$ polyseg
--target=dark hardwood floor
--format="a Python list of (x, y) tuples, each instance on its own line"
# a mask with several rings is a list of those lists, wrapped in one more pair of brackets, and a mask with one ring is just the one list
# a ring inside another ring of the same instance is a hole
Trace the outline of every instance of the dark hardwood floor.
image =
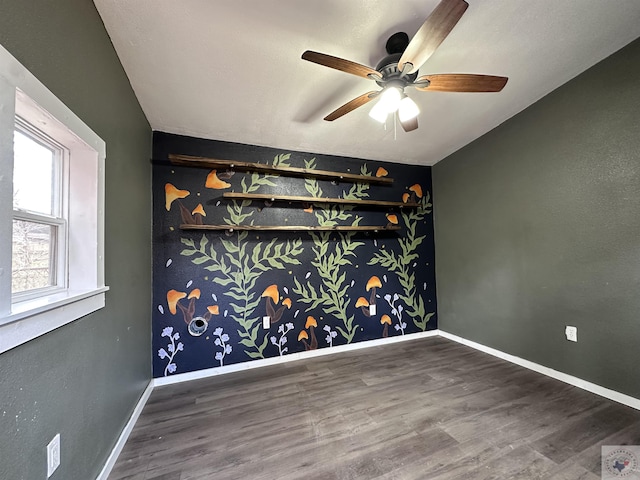
[(640, 412), (443, 338), (432, 337), (235, 373), (155, 389), (141, 415), (109, 479), (113, 480), (280, 479), (421, 479), (525, 479), (584, 480), (600, 478), (600, 451), (601, 445), (640, 444)]

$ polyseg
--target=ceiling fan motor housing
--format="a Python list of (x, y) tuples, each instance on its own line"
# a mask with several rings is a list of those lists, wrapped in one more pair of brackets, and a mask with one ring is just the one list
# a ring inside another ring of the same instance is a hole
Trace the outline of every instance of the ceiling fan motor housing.
[(403, 53), (407, 47), (409, 43), (409, 38), (407, 32), (397, 32), (390, 37), (387, 41), (385, 47), (388, 54)]
[(401, 82), (405, 85), (412, 83), (418, 76), (418, 71), (401, 77), (401, 73), (398, 69), (398, 62), (402, 56), (402, 52), (391, 54), (385, 57), (377, 64), (376, 69), (382, 76), (382, 80), (376, 80), (376, 82), (379, 86), (383, 87), (391, 81), (397, 81)]

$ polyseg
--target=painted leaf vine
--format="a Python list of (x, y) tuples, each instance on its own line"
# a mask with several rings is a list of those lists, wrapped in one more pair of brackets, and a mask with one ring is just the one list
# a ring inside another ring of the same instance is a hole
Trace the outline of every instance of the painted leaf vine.
[[(301, 297), (299, 301), (308, 305), (306, 312), (321, 307), (326, 314), (334, 317), (342, 322), (342, 326), (335, 326), (336, 330), (344, 337), (347, 343), (351, 343), (359, 325), (354, 323), (354, 315), (347, 315), (350, 299), (347, 293), (349, 286), (345, 267), (352, 265), (351, 257), (356, 258), (356, 249), (365, 243), (353, 239), (355, 232), (338, 232), (339, 241), (330, 241), (331, 232), (309, 232), (314, 244), (311, 265), (316, 268), (320, 282), (316, 286), (308, 279), (303, 283), (294, 277), (295, 286), (292, 290)], [(327, 205), (315, 204), (313, 211), (320, 226), (337, 226), (341, 221), (353, 226), (358, 225), (362, 218), (349, 212), (354, 208), (348, 205)], [(368, 197), (369, 184), (356, 183), (347, 191), (342, 194), (344, 199), (360, 199)], [(311, 196), (324, 197), (322, 189), (316, 179), (307, 179), (304, 186)], [(312, 169), (316, 167), (315, 159), (305, 161), (305, 168)], [(361, 169), (361, 175), (372, 175), (364, 164)]]
[[(245, 211), (246, 207), (251, 206), (251, 200), (246, 199), (242, 201), (232, 201), (227, 206), (227, 212), (229, 216), (223, 219), (227, 224), (236, 225), (246, 224), (246, 221), (250, 219), (250, 224), (253, 225), (253, 220), (252, 218), (254, 211)], [(271, 181), (280, 175), (268, 174), (259, 174), (254, 172), (249, 176), (250, 180), (247, 185), (247, 176), (243, 176), (241, 183), (242, 193), (253, 193), (262, 186), (270, 186), (274, 187), (277, 185)], [(274, 166), (282, 166), (286, 167), (290, 166), (289, 161), (291, 154), (281, 154), (274, 157), (272, 164)]]
[[(260, 302), (260, 294), (255, 291), (256, 282), (264, 272), (274, 269), (285, 269), (289, 265), (299, 265), (300, 261), (295, 258), (303, 252), (301, 239), (280, 242), (275, 238), (266, 243), (260, 242), (251, 247), (247, 241), (248, 231), (235, 232), (235, 240), (220, 238), (219, 241), (226, 253), (219, 253), (212, 242), (204, 234), (197, 244), (190, 238), (180, 238), (186, 248), (181, 251), (181, 255), (190, 257), (193, 264), (202, 265), (205, 270), (216, 273), (212, 281), (225, 288), (224, 295), (231, 298), (230, 305), (232, 312), (230, 316), (238, 325), (238, 333), (246, 355), (253, 359), (264, 358), (264, 351), (268, 343), (268, 334), (261, 335), (261, 317), (254, 313)], [(228, 217), (223, 218), (230, 225), (253, 223), (252, 216), (254, 211), (245, 211), (252, 201), (244, 199), (242, 202), (234, 201), (227, 206)], [(253, 173), (247, 183), (244, 176), (241, 182), (242, 193), (250, 193), (256, 191), (262, 186), (275, 186), (271, 179), (278, 176)], [(273, 165), (288, 166), (289, 154), (275, 156)]]
[(426, 237), (425, 235), (417, 236), (416, 231), (418, 223), (422, 221), (426, 215), (431, 213), (430, 193), (426, 192), (421, 198), (417, 209), (403, 209), (401, 216), (404, 222), (406, 234), (396, 240), (401, 250), (398, 255), (393, 250), (380, 249), (368, 263), (370, 265), (379, 265), (396, 274), (403, 289), (403, 293), (398, 296), (406, 306), (405, 312), (411, 317), (415, 325), (422, 331), (426, 330), (426, 325), (435, 312), (426, 313), (423, 297), (416, 292), (415, 281), (415, 274), (412, 269), (412, 265), (419, 257), (417, 250)]

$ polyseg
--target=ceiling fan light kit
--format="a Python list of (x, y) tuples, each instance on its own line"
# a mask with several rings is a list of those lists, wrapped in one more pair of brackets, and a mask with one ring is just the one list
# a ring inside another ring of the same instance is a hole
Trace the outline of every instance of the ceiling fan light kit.
[(385, 123), (389, 113), (385, 106), (383, 102), (379, 101), (373, 107), (370, 111), (369, 114), (370, 117), (380, 123)]
[(417, 117), (420, 111), (416, 103), (397, 87), (386, 87), (381, 95), (378, 101), (369, 112), (370, 117), (381, 123), (385, 123), (389, 114), (398, 113), (398, 117), (401, 122), (405, 122)]
[(372, 118), (381, 123), (385, 123), (388, 115), (394, 113), (398, 110), (403, 94), (398, 87), (389, 86), (382, 91), (380, 98), (371, 110), (369, 114)]
[(369, 113), (370, 117), (381, 123), (385, 123), (389, 114), (397, 114), (401, 125), (406, 133), (417, 128), (417, 117), (420, 112), (418, 106), (403, 90), (408, 87), (413, 87), (420, 91), (469, 92), (500, 92), (507, 82), (508, 77), (472, 74), (439, 74), (418, 76), (418, 71), (456, 25), (468, 7), (466, 0), (442, 0), (426, 20), (411, 40), (405, 32), (399, 32), (391, 36), (386, 43), (387, 56), (380, 61), (375, 69), (344, 59), (312, 51), (304, 51), (302, 59), (321, 65), (375, 81), (383, 89), (364, 94), (346, 103), (325, 117), (325, 121), (333, 121), (376, 98), (380, 97)]
[(400, 102), (398, 110), (398, 117), (401, 122), (405, 122), (417, 117), (420, 112), (418, 105), (409, 97), (405, 95)]
[(380, 95), (380, 99), (377, 103), (381, 103), (387, 112), (388, 113), (394, 113), (398, 109), (400, 102), (402, 98), (402, 93), (400, 88), (392, 86), (389, 86), (382, 91), (384, 92)]

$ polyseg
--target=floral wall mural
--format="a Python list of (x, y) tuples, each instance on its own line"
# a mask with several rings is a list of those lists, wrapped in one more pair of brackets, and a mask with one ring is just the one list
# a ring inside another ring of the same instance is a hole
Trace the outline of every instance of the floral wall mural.
[[(154, 377), (159, 377), (294, 353), (437, 329), (437, 322), (430, 168), (286, 151), (154, 132), (153, 177), (154, 214), (153, 331), (154, 353)], [(289, 167), (326, 170), (395, 179), (392, 184), (360, 183), (208, 168), (194, 168), (168, 164), (168, 154), (188, 155)], [(307, 203), (225, 198), (223, 192), (275, 195), (281, 194), (359, 200), (382, 200), (406, 203), (414, 207), (375, 207), (344, 203)], [(354, 230), (322, 231), (259, 231), (233, 230), (234, 225), (362, 226), (367, 225), (400, 226), (398, 231), (379, 230), (373, 233)], [(229, 225), (229, 230), (182, 229), (181, 224), (196, 228), (205, 225)]]

